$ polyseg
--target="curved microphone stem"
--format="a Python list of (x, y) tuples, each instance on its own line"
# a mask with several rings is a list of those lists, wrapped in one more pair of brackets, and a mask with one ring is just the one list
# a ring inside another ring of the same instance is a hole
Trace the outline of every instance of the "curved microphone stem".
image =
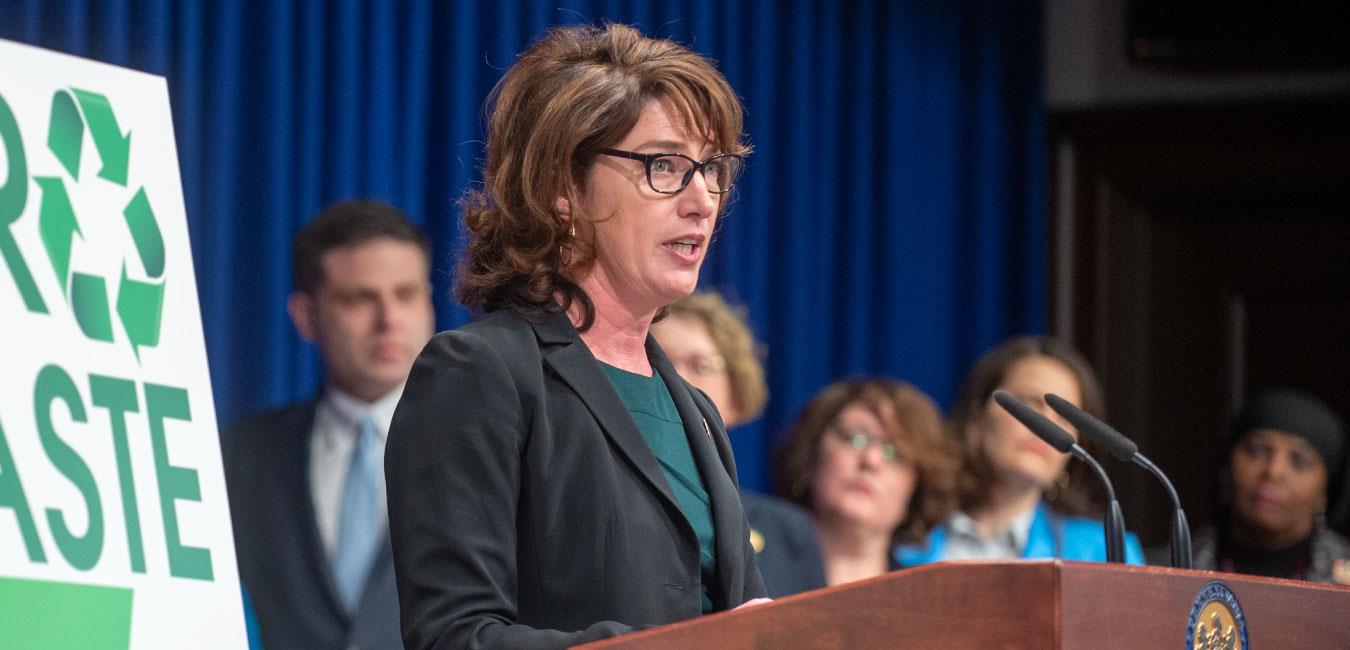
[(1192, 568), (1192, 545), (1188, 522), (1180, 503), (1179, 497), (1172, 484), (1157, 466), (1141, 454), (1135, 453), (1132, 460), (1137, 464), (1143, 467), (1155, 475), (1164, 485), (1174, 506), (1174, 516), (1172, 524), (1170, 546), (1172, 567), (1188, 569)]
[(1122, 511), (1113, 488), (1103, 468), (1081, 446), (1074, 444), (1070, 451), (1074, 456), (1088, 464), (1099, 476), (1106, 489), (1108, 498), (1108, 506), (1103, 518), (1106, 548), (1106, 562), (1124, 563), (1124, 525)]

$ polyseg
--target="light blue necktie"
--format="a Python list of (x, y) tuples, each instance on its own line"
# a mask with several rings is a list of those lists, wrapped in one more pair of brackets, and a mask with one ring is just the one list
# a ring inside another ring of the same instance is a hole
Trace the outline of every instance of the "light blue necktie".
[(333, 565), (336, 585), (339, 597), (347, 611), (354, 611), (359, 602), (382, 532), (379, 520), (378, 495), (378, 465), (382, 460), (378, 444), (378, 431), (372, 418), (368, 416), (362, 421), (356, 443), (354, 447), (341, 501), (337, 547)]

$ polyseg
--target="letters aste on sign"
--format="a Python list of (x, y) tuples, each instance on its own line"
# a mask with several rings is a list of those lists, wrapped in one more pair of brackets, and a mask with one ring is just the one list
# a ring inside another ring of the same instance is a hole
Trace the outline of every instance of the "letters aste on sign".
[[(78, 387), (68, 373), (56, 365), (43, 366), (34, 383), (34, 411), (39, 440), (50, 464), (74, 486), (84, 501), (88, 524), (82, 536), (72, 532), (62, 511), (47, 507), (44, 517), (59, 551), (70, 565), (83, 571), (97, 566), (104, 547), (104, 530), (102, 496), (88, 464), (57, 432), (52, 415), (60, 402), (74, 424), (89, 424), (90, 414)], [(148, 383), (141, 386), (148, 425), (170, 574), (175, 577), (213, 580), (209, 549), (183, 545), (180, 539), (175, 501), (201, 501), (197, 471), (173, 465), (168, 460), (165, 420), (191, 421), (188, 394), (184, 389)], [(140, 412), (137, 384), (132, 380), (96, 375), (88, 376), (91, 404), (106, 413), (106, 429), (112, 433), (130, 566), (134, 572), (145, 573), (146, 568), (132, 462), (128, 442), (127, 414)], [(37, 534), (35, 520), (0, 420), (0, 507), (14, 510), (30, 562), (45, 563), (48, 558)]]

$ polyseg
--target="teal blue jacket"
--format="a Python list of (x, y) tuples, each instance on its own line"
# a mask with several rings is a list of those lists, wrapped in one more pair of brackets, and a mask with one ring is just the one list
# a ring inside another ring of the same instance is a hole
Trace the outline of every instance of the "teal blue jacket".
[[(1081, 561), (1106, 561), (1104, 533), (1101, 521), (1078, 517), (1068, 517), (1053, 512), (1043, 502), (1037, 505), (1022, 559), (1043, 559), (1052, 558)], [(947, 532), (945, 524), (938, 524), (922, 543), (898, 546), (894, 553), (894, 559), (900, 567), (909, 567), (943, 560)], [(1141, 565), (1145, 562), (1142, 548), (1136, 536), (1127, 532), (1125, 542), (1126, 563)]]

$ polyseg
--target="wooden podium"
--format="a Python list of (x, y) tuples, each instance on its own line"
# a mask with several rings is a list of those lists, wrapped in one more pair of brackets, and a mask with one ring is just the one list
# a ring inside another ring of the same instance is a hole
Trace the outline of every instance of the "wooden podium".
[(1350, 648), (1350, 588), (1212, 572), (1049, 560), (1004, 562), (946, 562), (904, 570), (856, 583), (799, 594), (766, 605), (715, 614), (581, 646), (587, 650), (690, 648), (701, 650), (744, 648), (1179, 648), (1186, 645), (1188, 620), (1193, 603), (1206, 584), (1217, 579), (1233, 590), (1246, 620), (1249, 646), (1262, 650), (1273, 648)]

